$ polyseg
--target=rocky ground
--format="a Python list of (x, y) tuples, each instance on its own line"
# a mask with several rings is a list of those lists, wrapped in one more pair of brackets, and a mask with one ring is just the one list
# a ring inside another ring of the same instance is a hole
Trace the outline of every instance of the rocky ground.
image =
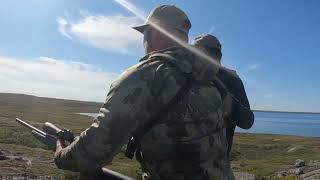
[(320, 161), (309, 161), (307, 164), (304, 160), (298, 159), (297, 159), (293, 165), (289, 168), (285, 170), (275, 173), (274, 177), (286, 177), (290, 176), (297, 177), (297, 179), (302, 180), (313, 180), (320, 179)]
[(256, 176), (253, 174), (242, 172), (234, 172), (235, 179), (238, 180), (256, 180)]
[[(320, 161), (315, 160), (309, 161), (307, 164), (304, 160), (298, 159), (292, 164), (292, 166), (287, 169), (274, 173), (275, 174), (269, 178), (272, 179), (286, 179), (305, 180), (320, 180)], [(257, 179), (255, 175), (253, 174), (242, 172), (235, 172), (234, 174), (236, 178), (236, 180), (255, 180)]]
[[(6, 150), (0, 150), (0, 179), (3, 180), (56, 180), (59, 178), (48, 176), (36, 176), (26, 170), (34, 163), (50, 165), (54, 166), (53, 162), (47, 160), (40, 157), (36, 158), (30, 158), (22, 157), (22, 155), (18, 153), (14, 153)], [(235, 173), (236, 180), (255, 180), (255, 175), (247, 173), (241, 172), (235, 172), (234, 175)]]
[[(23, 156), (23, 154), (11, 152), (7, 150), (0, 150), (0, 179), (3, 180), (57, 180), (57, 177), (47, 176), (38, 176), (31, 174), (33, 173), (27, 170), (34, 164), (50, 166), (54, 167), (55, 166), (52, 160), (48, 160), (47, 158), (37, 157), (28, 158)], [(313, 180), (320, 179), (320, 161), (316, 161), (314, 160), (307, 163), (303, 160), (297, 159), (291, 166), (284, 170), (274, 173), (275, 174), (269, 178), (272, 179), (288, 179), (309, 180)], [(242, 172), (233, 172), (237, 180), (257, 180), (256, 176), (253, 174)]]
[(33, 163), (42, 164), (40, 163), (50, 164), (54, 165), (52, 163), (47, 160), (39, 158), (33, 159), (29, 159), (21, 156), (21, 155), (4, 150), (0, 150), (0, 179), (5, 180), (23, 180), (27, 179), (34, 180), (54, 180), (58, 178), (56, 178), (48, 176), (36, 176), (31, 173), (28, 173), (28, 169)]
[[(22, 155), (5, 150), (0, 150), (0, 179), (3, 180), (55, 180), (59, 179), (54, 177), (48, 176), (36, 176), (26, 171), (33, 163), (41, 164), (45, 163), (46, 165), (50, 164), (54, 166), (53, 162), (45, 159), (41, 159), (40, 157), (31, 159), (31, 158), (22, 157)], [(255, 176), (252, 174), (241, 172), (235, 172), (236, 179), (239, 180), (255, 180)]]

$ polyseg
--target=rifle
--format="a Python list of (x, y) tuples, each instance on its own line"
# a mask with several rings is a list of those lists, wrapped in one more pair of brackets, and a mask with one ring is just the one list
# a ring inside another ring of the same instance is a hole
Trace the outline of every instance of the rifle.
[(45, 123), (43, 127), (43, 131), (39, 129), (38, 129), (22, 120), (18, 118), (16, 118), (16, 122), (32, 130), (32, 135), (37, 139), (44, 144), (50, 149), (54, 151), (55, 151), (56, 147), (56, 143), (58, 139), (62, 140), (67, 141), (71, 144), (74, 140), (74, 136), (71, 130), (67, 129), (60, 129), (56, 126), (51, 123), (47, 122)]
[[(49, 122), (44, 123), (43, 130), (41, 130), (37, 128), (18, 118), (16, 118), (16, 122), (30, 129), (31, 129), (32, 135), (37, 139), (44, 144), (50, 149), (54, 151), (56, 150), (56, 144), (57, 140), (62, 140), (67, 141), (71, 143), (75, 140), (74, 135), (72, 131), (68, 129), (61, 129)], [(106, 168), (101, 168), (101, 171), (97, 172), (96, 174), (90, 175), (81, 175), (84, 176), (80, 179), (86, 178), (84, 179), (91, 179), (98, 180), (102, 179), (115, 180), (133, 180), (135, 179), (126, 176), (114, 171), (110, 170)], [(90, 178), (86, 176), (91, 176)]]

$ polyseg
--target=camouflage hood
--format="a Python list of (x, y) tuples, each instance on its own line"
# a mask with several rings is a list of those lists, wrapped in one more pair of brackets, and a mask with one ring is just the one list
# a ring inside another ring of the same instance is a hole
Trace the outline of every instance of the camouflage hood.
[(142, 61), (155, 59), (159, 60), (160, 59), (170, 62), (182, 72), (189, 75), (192, 79), (200, 82), (204, 82), (209, 81), (213, 79), (217, 73), (220, 67), (214, 63), (209, 63), (211, 62), (201, 57), (196, 55), (189, 50), (185, 48), (179, 47), (173, 47), (164, 50), (153, 52), (147, 55), (140, 60), (140, 62)]

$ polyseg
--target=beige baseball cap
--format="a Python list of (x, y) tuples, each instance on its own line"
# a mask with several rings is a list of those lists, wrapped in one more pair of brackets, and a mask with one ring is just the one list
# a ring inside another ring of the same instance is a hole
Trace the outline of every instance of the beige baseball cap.
[(162, 5), (153, 9), (148, 16), (144, 25), (137, 26), (132, 28), (142, 33), (144, 33), (144, 29), (149, 25), (158, 26), (165, 29), (166, 30), (177, 30), (184, 33), (185, 33), (187, 36), (191, 27), (191, 23), (189, 19), (186, 14), (182, 10), (177, 7), (173, 5)]
[(202, 46), (216, 49), (221, 51), (221, 44), (219, 40), (215, 36), (208, 34), (203, 34), (201, 35), (200, 35), (194, 38), (193, 43), (193, 45), (198, 46)]

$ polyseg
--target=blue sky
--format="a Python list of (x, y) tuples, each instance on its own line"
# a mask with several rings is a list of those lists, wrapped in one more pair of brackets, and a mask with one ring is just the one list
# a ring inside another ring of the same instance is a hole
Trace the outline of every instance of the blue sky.
[[(129, 26), (141, 23), (139, 18), (115, 1), (95, 0), (2, 0), (0, 8), (0, 79), (3, 83), (0, 92), (9, 92), (24, 93), (44, 96), (82, 100), (103, 101), (112, 80), (126, 68), (135, 64), (143, 54), (140, 34), (131, 30)], [(223, 65), (237, 70), (244, 82), (253, 109), (301, 111), (315, 111), (320, 112), (320, 96), (318, 92), (320, 88), (319, 72), (320, 62), (320, 13), (318, 9), (320, 2), (316, 0), (303, 1), (299, 0), (270, 0), (266, 1), (246, 0), (242, 1), (234, 0), (222, 1), (204, 0), (200, 1), (156, 0), (135, 0), (130, 2), (138, 7), (146, 16), (153, 7), (162, 4), (175, 4), (184, 10), (188, 15), (192, 23), (190, 38), (202, 33), (211, 33), (215, 35), (221, 40), (223, 47)]]

